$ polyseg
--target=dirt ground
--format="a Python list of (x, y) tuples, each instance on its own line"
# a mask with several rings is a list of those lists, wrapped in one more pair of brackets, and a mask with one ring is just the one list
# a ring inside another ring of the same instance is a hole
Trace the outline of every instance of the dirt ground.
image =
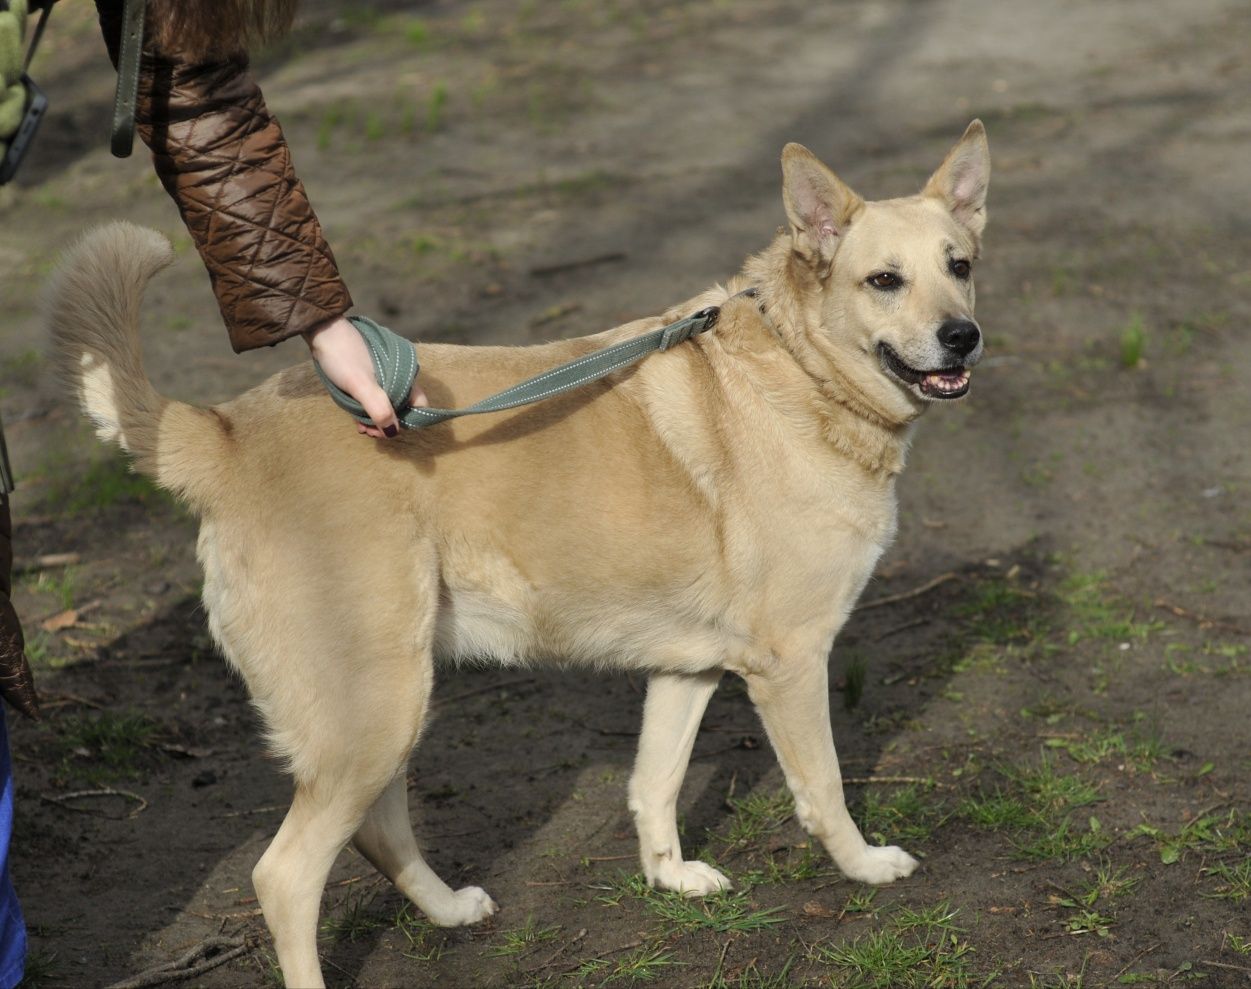
[[(730, 873), (737, 891), (698, 905), (642, 886), (625, 792), (645, 684), (639, 679), (519, 671), (445, 670), (432, 729), (411, 762), (412, 811), (434, 867), (453, 884), (482, 884), (502, 907), (490, 924), (450, 932), (431, 928), (353, 852), (343, 852), (323, 901), (322, 959), (333, 986), (1058, 986), (1251, 984), (1251, 597), (1249, 317), (1251, 6), (1234, 0), (806, 2), (779, 0), (307, 3), (297, 32), (257, 64), (359, 308), (418, 340), (522, 343), (587, 333), (664, 308), (729, 275), (783, 222), (777, 157), (785, 141), (803, 141), (872, 199), (913, 192), (974, 114), (987, 122), (994, 162), (989, 232), (976, 280), (989, 351), (966, 402), (933, 410), (921, 427), (901, 487), (900, 535), (833, 654), (835, 731), (854, 813), (875, 838), (903, 844), (924, 862), (915, 876), (878, 892), (843, 880), (794, 822), (778, 768), (741, 688), (727, 679), (706, 715), (681, 805), (686, 847)], [(46, 371), (38, 291), (58, 252), (85, 226), (123, 216), (168, 232), (183, 258), (151, 287), (144, 338), (152, 375), (163, 392), (201, 402), (225, 399), (305, 354), (301, 343), (232, 356), (201, 267), (142, 154), (117, 162), (106, 151), (111, 77), (87, 2), (60, 3), (34, 70), (54, 108), (19, 184), (0, 191), (0, 404), (16, 474), (17, 593), (47, 712), (39, 725), (11, 720), (19, 812), (11, 866), (31, 927), (30, 986), (101, 986), (175, 959), (215, 935), (242, 948), (193, 985), (281, 985), (248, 875), (283, 814), (290, 784), (262, 751), (243, 689), (212, 650), (199, 603), (193, 520), (96, 443)]]

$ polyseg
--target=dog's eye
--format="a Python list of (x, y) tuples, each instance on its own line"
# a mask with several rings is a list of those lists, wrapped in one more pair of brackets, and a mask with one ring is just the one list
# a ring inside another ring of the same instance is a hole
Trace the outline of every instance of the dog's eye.
[(903, 283), (902, 279), (896, 274), (892, 272), (880, 272), (870, 276), (865, 280), (872, 286), (880, 290), (890, 291), (900, 288)]
[(954, 276), (962, 280), (969, 278), (971, 271), (971, 264), (968, 260), (962, 259), (954, 259), (949, 262), (949, 269)]

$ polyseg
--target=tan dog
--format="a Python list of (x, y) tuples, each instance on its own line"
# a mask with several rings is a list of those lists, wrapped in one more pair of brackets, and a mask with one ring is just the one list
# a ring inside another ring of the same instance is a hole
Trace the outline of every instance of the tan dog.
[[(982, 352), (970, 272), (984, 224), (989, 160), (984, 128), (975, 120), (918, 197), (865, 203), (802, 146), (788, 145), (782, 159), (788, 227), (734, 279), (662, 314), (591, 337), (521, 349), (422, 345), (423, 383), (435, 406), (462, 406), (545, 369), (755, 287), (759, 294), (727, 302), (716, 329), (580, 391), (520, 410), (440, 424), (390, 442), (362, 442), (305, 364), (288, 369), (230, 403), (204, 410), (158, 396), (141, 369), (137, 324), (144, 283), (173, 257), (160, 235), (123, 223), (92, 232), (66, 257), (52, 291), (52, 323), (61, 363), (102, 435), (131, 451), (137, 468), (183, 498), (202, 519), (198, 548), (210, 625), (229, 662), (238, 669), (296, 783), (294, 804), (252, 876), (288, 986), (322, 985), (315, 940), (320, 897), (331, 863), (348, 840), (438, 925), (474, 924), (497, 909), (481, 888), (449, 889), (421, 859), (406, 804), (405, 768), (428, 711), (436, 658), (487, 657), (506, 665), (543, 661), (646, 670), (650, 675), (637, 763), (629, 789), (646, 877), (654, 885), (698, 896), (729, 885), (717, 869), (682, 858), (675, 819), (678, 793), (704, 707), (726, 669), (744, 677), (794, 795), (798, 818), (852, 880), (887, 884), (918, 865), (901, 848), (868, 846), (846, 810), (830, 724), (827, 667), (830, 646), (896, 529), (895, 477), (903, 467), (913, 423), (932, 400), (960, 397)], [(350, 506), (362, 496), (391, 508), (384, 520), (365, 519)]]

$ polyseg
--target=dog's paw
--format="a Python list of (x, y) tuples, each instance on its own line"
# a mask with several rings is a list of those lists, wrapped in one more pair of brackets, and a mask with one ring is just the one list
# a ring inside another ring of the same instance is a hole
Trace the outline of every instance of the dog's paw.
[(428, 919), (437, 926), (444, 927), (464, 926), (476, 923), (495, 913), (498, 907), (488, 894), (480, 887), (466, 887), (452, 893), (445, 901), (426, 911)]
[(731, 883), (724, 875), (714, 868), (700, 860), (663, 862), (652, 880), (652, 884), (660, 888), (679, 892), (688, 897), (697, 897), (731, 888)]
[(900, 848), (895, 846), (867, 847), (860, 859), (841, 869), (849, 879), (874, 885), (884, 885), (912, 874), (919, 865), (918, 861)]

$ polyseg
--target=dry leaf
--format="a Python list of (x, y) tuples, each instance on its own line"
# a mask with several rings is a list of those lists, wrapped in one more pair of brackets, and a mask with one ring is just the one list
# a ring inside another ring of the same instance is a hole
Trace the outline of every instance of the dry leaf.
[(71, 608), (54, 615), (43, 621), (40, 627), (47, 632), (55, 632), (72, 627), (78, 623), (79, 611)]

